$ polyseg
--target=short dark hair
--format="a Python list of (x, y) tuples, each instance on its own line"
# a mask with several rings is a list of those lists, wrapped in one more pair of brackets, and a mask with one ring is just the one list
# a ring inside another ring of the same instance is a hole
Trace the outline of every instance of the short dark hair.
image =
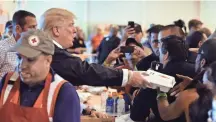
[(198, 54), (202, 55), (201, 56), (200, 60), (205, 59), (206, 61), (205, 67), (206, 66), (207, 66), (211, 64), (212, 62), (216, 61), (216, 55), (214, 54), (216, 51), (216, 39), (209, 39), (205, 41), (199, 49)]
[[(177, 20), (173, 22), (174, 24), (175, 25), (181, 28), (180, 32), (181, 31), (180, 33), (183, 33), (182, 36), (183, 34), (186, 35), (187, 31), (187, 29), (184, 21), (180, 19), (178, 20)], [(184, 32), (183, 31), (184, 29)]]
[(23, 27), (24, 29), (24, 25), (26, 24), (25, 18), (28, 16), (36, 18), (36, 17), (33, 13), (23, 10), (18, 10), (20, 11), (16, 11), (13, 16), (12, 23), (13, 21), (13, 25), (20, 25), (22, 29)]
[(133, 38), (128, 38), (126, 41), (125, 45), (128, 46), (131, 44), (136, 44), (134, 45), (141, 47), (139, 48), (143, 48), (142, 44), (138, 42)]
[(208, 38), (211, 34), (212, 34), (210, 30), (208, 28), (204, 27), (200, 30), (200, 31), (204, 33), (204, 35), (205, 33)]
[(188, 44), (189, 48), (197, 48), (200, 41), (203, 40), (204, 36), (203, 35), (204, 33), (200, 31), (196, 31), (194, 32), (190, 35), (187, 37), (186, 42)]
[[(161, 31), (168, 30), (172, 31), (173, 32), (177, 30), (178, 30), (181, 37), (181, 38), (185, 38), (186, 34), (186, 32), (185, 32), (181, 29), (183, 28), (174, 24), (170, 24), (165, 26), (161, 29)], [(186, 31), (186, 30), (185, 29), (185, 31)]]
[(147, 32), (147, 33), (151, 34), (152, 33), (159, 33), (164, 26), (162, 25), (158, 25), (160, 24), (156, 25), (155, 25), (148, 29)]
[(7, 21), (5, 25), (5, 29), (10, 26), (12, 26), (12, 21), (10, 20), (11, 21)]
[(189, 29), (191, 29), (193, 27), (197, 27), (198, 25), (202, 25), (203, 24), (200, 20), (194, 19), (193, 19), (189, 21), (188, 24)]
[(141, 32), (142, 34), (142, 28), (140, 24), (135, 23), (135, 27), (134, 28), (136, 34), (137, 32), (137, 34)]
[(188, 55), (187, 47), (186, 46), (183, 39), (177, 36), (173, 35), (166, 37), (161, 39), (162, 44), (161, 45), (161, 50), (163, 54), (166, 54), (168, 51), (169, 55), (169, 59), (172, 60), (186, 60)]

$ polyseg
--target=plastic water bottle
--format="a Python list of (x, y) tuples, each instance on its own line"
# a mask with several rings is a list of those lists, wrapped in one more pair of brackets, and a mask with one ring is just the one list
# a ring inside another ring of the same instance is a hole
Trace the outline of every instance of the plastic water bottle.
[(122, 114), (125, 113), (125, 102), (123, 96), (124, 95), (119, 95), (119, 98), (117, 104), (117, 112), (118, 114)]
[(102, 93), (101, 94), (101, 110), (104, 111), (105, 111), (106, 105), (106, 101), (108, 97), (108, 94), (107, 89), (104, 89)]
[(109, 113), (113, 113), (113, 109), (114, 101), (111, 94), (109, 94), (107, 99), (106, 102), (106, 112)]
[(113, 113), (117, 113), (117, 104), (118, 96), (117, 92), (112, 92), (112, 97), (114, 101), (113, 109)]

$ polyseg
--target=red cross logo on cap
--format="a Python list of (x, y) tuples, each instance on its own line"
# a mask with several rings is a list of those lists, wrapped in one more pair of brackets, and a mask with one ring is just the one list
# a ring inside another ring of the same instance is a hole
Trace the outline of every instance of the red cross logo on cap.
[(29, 45), (34, 46), (39, 46), (37, 45), (41, 42), (40, 41), (37, 36), (30, 36), (29, 39)]
[(32, 43), (36, 43), (37, 42), (36, 38), (34, 38), (30, 41), (32, 41)]

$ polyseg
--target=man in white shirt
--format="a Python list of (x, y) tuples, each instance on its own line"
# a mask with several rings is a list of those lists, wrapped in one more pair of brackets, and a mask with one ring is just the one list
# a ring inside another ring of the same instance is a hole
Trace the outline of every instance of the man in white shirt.
[(16, 43), (16, 42), (20, 37), (22, 32), (24, 32), (28, 30), (29, 29), (36, 29), (37, 24), (35, 15), (34, 14), (27, 11), (22, 10), (18, 10), (20, 11), (15, 12), (13, 16), (12, 22), (13, 36), (10, 37), (4, 40), (0, 41), (0, 78), (1, 80), (5, 73), (12, 71), (14, 71), (17, 63), (17, 57), (15, 52), (8, 52), (9, 48), (13, 47)]

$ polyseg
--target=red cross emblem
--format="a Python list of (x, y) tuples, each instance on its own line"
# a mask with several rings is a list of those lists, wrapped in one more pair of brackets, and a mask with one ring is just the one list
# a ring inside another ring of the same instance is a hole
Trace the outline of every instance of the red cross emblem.
[(31, 40), (32, 42), (33, 43), (37, 42), (36, 38), (34, 38)]
[(40, 41), (37, 36), (33, 36), (29, 37), (29, 44), (32, 46), (38, 46), (38, 45)]

